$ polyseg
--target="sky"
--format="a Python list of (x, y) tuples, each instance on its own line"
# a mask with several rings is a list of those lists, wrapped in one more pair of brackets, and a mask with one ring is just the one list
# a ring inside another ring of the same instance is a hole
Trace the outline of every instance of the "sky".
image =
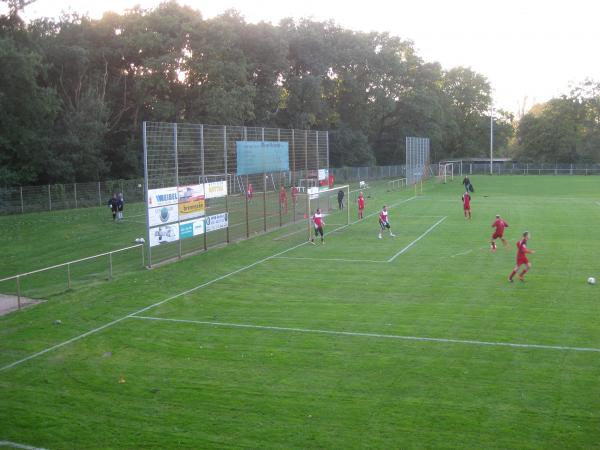
[[(592, 0), (547, 1), (531, 0), (505, 0), (501, 2), (481, 0), (399, 0), (393, 1), (381, 0), (375, 4), (345, 0), (311, 0), (297, 1), (273, 0), (244, 1), (240, 0), (179, 0), (179, 4), (185, 4), (202, 12), (204, 18), (214, 17), (229, 9), (237, 9), (248, 22), (255, 23), (263, 21), (275, 24), (285, 17), (299, 18), (308, 17), (320, 21), (333, 20), (342, 27), (359, 31), (372, 31), (385, 32), (413, 41), (419, 55), (427, 62), (439, 61), (445, 70), (459, 66), (468, 67), (486, 77), (492, 86), (494, 107), (517, 113), (539, 103), (569, 92), (571, 85), (580, 83), (587, 78), (600, 82), (600, 60), (597, 47), (600, 40), (600, 28), (597, 23), (600, 12), (600, 2)], [(88, 14), (99, 19), (106, 10), (120, 12), (135, 5), (151, 8), (159, 4), (160, 0), (107, 0), (97, 1), (79, 0), (38, 0), (25, 9), (24, 18), (58, 17), (62, 11), (74, 11)]]

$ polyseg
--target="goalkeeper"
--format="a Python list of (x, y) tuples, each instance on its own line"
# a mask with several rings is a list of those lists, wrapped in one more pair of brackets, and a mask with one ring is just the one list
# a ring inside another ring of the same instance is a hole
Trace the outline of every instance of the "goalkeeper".
[(320, 208), (318, 208), (312, 218), (312, 220), (314, 227), (314, 233), (315, 231), (314, 237), (312, 237), (310, 242), (315, 246), (315, 236), (316, 238), (319, 234), (321, 238), (321, 243), (324, 244), (324, 232), (323, 227), (325, 224)]

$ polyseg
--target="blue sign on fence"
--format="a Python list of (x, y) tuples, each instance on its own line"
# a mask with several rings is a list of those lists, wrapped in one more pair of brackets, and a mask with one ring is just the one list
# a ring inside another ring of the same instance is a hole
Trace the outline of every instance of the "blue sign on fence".
[(289, 146), (288, 142), (257, 141), (236, 141), (237, 159), (237, 175), (248, 175), (252, 174), (282, 171), (289, 171)]

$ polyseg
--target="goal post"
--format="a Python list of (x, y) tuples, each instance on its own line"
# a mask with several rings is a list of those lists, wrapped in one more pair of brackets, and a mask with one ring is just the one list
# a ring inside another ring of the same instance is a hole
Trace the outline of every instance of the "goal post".
[(453, 162), (449, 162), (445, 163), (438, 163), (438, 180), (444, 184), (448, 182), (448, 178), (452, 182), (454, 179), (454, 175), (455, 167)]
[(327, 227), (339, 227), (349, 225), (350, 221), (349, 203), (350, 197), (350, 185), (343, 185), (334, 188), (320, 189), (316, 187), (307, 189), (306, 202), (306, 212), (308, 239), (309, 241), (314, 231), (312, 220), (313, 215), (318, 208), (324, 216), (324, 221)]

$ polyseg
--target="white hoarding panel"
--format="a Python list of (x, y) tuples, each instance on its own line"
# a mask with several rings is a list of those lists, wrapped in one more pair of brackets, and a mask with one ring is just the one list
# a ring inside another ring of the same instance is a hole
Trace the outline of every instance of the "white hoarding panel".
[(215, 198), (227, 196), (227, 181), (219, 181), (217, 182), (205, 183), (205, 198), (207, 199), (211, 198)]
[(167, 187), (169, 188), (152, 189), (148, 190), (148, 207), (157, 207), (172, 204), (176, 204), (178, 201), (178, 196), (177, 187)]
[(205, 222), (206, 233), (214, 231), (228, 227), (228, 213), (223, 213), (219, 214), (206, 217)]
[(179, 228), (178, 224), (171, 224), (152, 228), (151, 227), (149, 231), (150, 245), (152, 247), (171, 242), (176, 242), (179, 238)]
[(170, 223), (177, 222), (178, 220), (178, 204), (172, 204), (154, 208), (149, 208), (148, 212), (149, 220), (149, 226), (152, 227)]

